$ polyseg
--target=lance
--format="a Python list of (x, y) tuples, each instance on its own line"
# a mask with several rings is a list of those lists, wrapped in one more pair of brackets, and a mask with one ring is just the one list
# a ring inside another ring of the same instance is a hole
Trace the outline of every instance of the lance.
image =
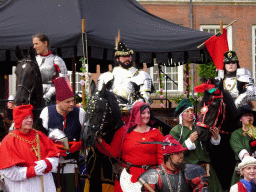
[[(86, 69), (86, 73), (88, 69), (87, 70), (88, 60), (88, 52), (87, 37), (85, 30), (85, 19), (82, 19), (82, 41), (83, 53), (83, 57), (85, 66), (84, 66)], [(83, 105), (82, 105), (84, 109), (86, 107), (85, 94), (85, 84), (83, 84), (82, 87), (82, 101)], [(82, 75), (82, 79), (85, 83), (85, 75)]]

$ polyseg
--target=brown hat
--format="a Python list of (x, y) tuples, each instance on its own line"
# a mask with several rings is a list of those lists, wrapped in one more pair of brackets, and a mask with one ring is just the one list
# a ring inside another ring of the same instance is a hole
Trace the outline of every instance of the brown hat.
[(56, 100), (58, 101), (62, 101), (69, 98), (74, 97), (75, 97), (75, 96), (69, 87), (64, 77), (60, 77), (58, 78), (54, 81), (54, 85), (56, 90)]

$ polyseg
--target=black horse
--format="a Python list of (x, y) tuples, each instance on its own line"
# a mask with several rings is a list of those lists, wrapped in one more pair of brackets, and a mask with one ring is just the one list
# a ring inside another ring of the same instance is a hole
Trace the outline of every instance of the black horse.
[(114, 94), (108, 91), (104, 85), (101, 91), (95, 92), (95, 84), (93, 81), (90, 87), (92, 96), (89, 100), (87, 107), (86, 122), (85, 127), (82, 131), (81, 135), (81, 139), (84, 146), (91, 147), (89, 153), (87, 157), (86, 180), (86, 186), (87, 191), (102, 191), (102, 187), (107, 185), (114, 187), (114, 176), (112, 171), (112, 167), (113, 159), (106, 156), (99, 152), (95, 146), (95, 140), (97, 136), (101, 136), (106, 142), (110, 144), (116, 130), (123, 125), (122, 116), (117, 100)]
[(231, 134), (237, 127), (236, 123), (235, 118), (237, 114), (237, 110), (233, 99), (229, 92), (223, 89), (223, 82), (215, 79), (206, 80), (202, 85), (195, 87), (195, 91), (198, 92), (198, 90), (204, 91), (204, 95), (199, 107), (201, 108), (201, 113), (199, 119), (197, 123), (196, 129), (199, 135), (200, 142), (205, 142), (209, 137), (211, 127), (216, 127), (220, 130), (221, 140), (220, 145), (216, 146), (209, 145), (209, 152), (212, 162), (212, 164), (221, 183), (224, 190), (228, 190), (230, 187), (231, 180), (234, 169), (235, 164), (235, 160), (234, 153), (231, 148), (229, 143)]
[(40, 114), (40, 113), (44, 106), (42, 81), (40, 70), (35, 57), (35, 53), (34, 49), (30, 46), (29, 54), (28, 56), (24, 56), (21, 49), (17, 45), (15, 52), (16, 56), (18, 59), (18, 61), (15, 73), (17, 77), (16, 84), (16, 93), (15, 104), (18, 106), (24, 104), (30, 104), (34, 106), (33, 114), (34, 116), (34, 121), (35, 123), (38, 118)]

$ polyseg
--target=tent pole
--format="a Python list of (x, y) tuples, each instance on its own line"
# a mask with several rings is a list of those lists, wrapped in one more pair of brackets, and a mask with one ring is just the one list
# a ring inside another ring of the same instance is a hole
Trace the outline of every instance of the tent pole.
[[(191, 85), (192, 97), (194, 100), (194, 63), (191, 63)], [(190, 0), (190, 28), (193, 29), (193, 7), (192, 0)]]

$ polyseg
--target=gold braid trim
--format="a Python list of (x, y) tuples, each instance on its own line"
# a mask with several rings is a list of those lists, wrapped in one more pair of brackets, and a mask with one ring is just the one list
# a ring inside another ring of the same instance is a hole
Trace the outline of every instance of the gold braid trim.
[(128, 50), (130, 51), (116, 51), (114, 55), (115, 57), (118, 56), (127, 56), (133, 54), (134, 54), (133, 50)]

